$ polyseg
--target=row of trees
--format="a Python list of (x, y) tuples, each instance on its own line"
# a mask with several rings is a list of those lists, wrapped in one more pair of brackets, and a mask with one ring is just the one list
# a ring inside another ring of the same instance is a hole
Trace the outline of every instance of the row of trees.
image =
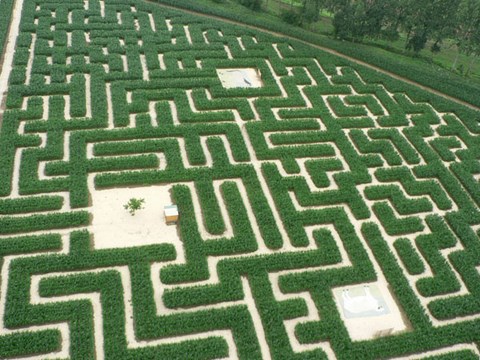
[[(398, 40), (401, 33), (406, 34), (405, 48), (417, 53), (429, 46), (432, 52), (439, 52), (447, 39), (454, 42), (458, 51), (452, 68), (456, 70), (459, 54), (471, 55), (472, 61), (466, 72), (468, 73), (475, 57), (480, 56), (480, 0), (301, 0), (301, 6), (294, 10), (288, 10), (283, 15), (284, 20), (299, 25), (318, 21), (321, 11), (328, 11), (333, 15), (334, 37), (341, 39), (355, 41), (360, 41), (364, 39), (375, 39)], [(269, 0), (237, 0), (242, 4), (253, 9), (259, 9), (263, 3), (267, 4)]]

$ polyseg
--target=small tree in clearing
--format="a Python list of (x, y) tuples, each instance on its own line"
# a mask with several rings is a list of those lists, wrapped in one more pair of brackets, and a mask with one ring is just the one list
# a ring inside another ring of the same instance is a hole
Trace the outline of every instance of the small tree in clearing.
[(129, 211), (129, 213), (133, 216), (134, 216), (136, 211), (144, 208), (143, 205), (145, 201), (146, 200), (142, 199), (131, 198), (128, 202), (128, 203), (124, 205), (124, 208)]

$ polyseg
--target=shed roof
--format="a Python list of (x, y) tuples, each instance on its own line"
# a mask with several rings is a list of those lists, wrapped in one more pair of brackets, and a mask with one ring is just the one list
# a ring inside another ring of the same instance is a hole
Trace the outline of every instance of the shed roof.
[(166, 216), (174, 216), (178, 215), (178, 207), (175, 205), (169, 205), (164, 207), (164, 212)]

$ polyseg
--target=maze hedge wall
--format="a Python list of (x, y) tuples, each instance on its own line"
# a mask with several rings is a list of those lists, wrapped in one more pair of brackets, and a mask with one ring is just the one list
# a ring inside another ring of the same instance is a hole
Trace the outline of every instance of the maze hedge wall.
[(8, 33), (8, 29), (10, 22), (11, 18), (12, 8), (14, 1), (12, 0), (3, 0), (1, 1), (0, 2), (0, 13), (2, 14), (2, 18), (0, 20), (0, 53), (3, 53), (5, 42), (7, 38)]
[[(138, 0), (24, 1), (0, 138), (0, 358), (145, 359), (394, 359), (416, 355), (425, 359), (478, 359), (480, 342), (480, 134), (479, 113), (319, 50), (291, 41)], [(158, 235), (160, 244), (106, 249), (95, 249), (92, 194), (112, 188), (170, 185), (172, 200), (180, 209), (179, 242)], [(375, 282), (386, 280), (408, 327), (407, 331), (362, 341), (353, 341), (332, 295), (335, 288)], [(263, 87), (224, 89), (216, 69), (255, 68), (261, 73)]]

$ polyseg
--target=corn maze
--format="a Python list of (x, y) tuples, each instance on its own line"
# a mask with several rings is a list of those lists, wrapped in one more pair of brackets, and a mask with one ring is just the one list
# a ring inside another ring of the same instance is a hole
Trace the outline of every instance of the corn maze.
[[(287, 39), (138, 0), (16, 0), (2, 66), (1, 100), (0, 125), (0, 359), (478, 359), (480, 355), (480, 113), (323, 51)], [(180, 214), (178, 225), (164, 225), (161, 208), (176, 203)], [(130, 196), (145, 198), (145, 208), (132, 217), (122, 206)], [(222, 74), (257, 74), (257, 83), (246, 77), (227, 87), (222, 81)]]

